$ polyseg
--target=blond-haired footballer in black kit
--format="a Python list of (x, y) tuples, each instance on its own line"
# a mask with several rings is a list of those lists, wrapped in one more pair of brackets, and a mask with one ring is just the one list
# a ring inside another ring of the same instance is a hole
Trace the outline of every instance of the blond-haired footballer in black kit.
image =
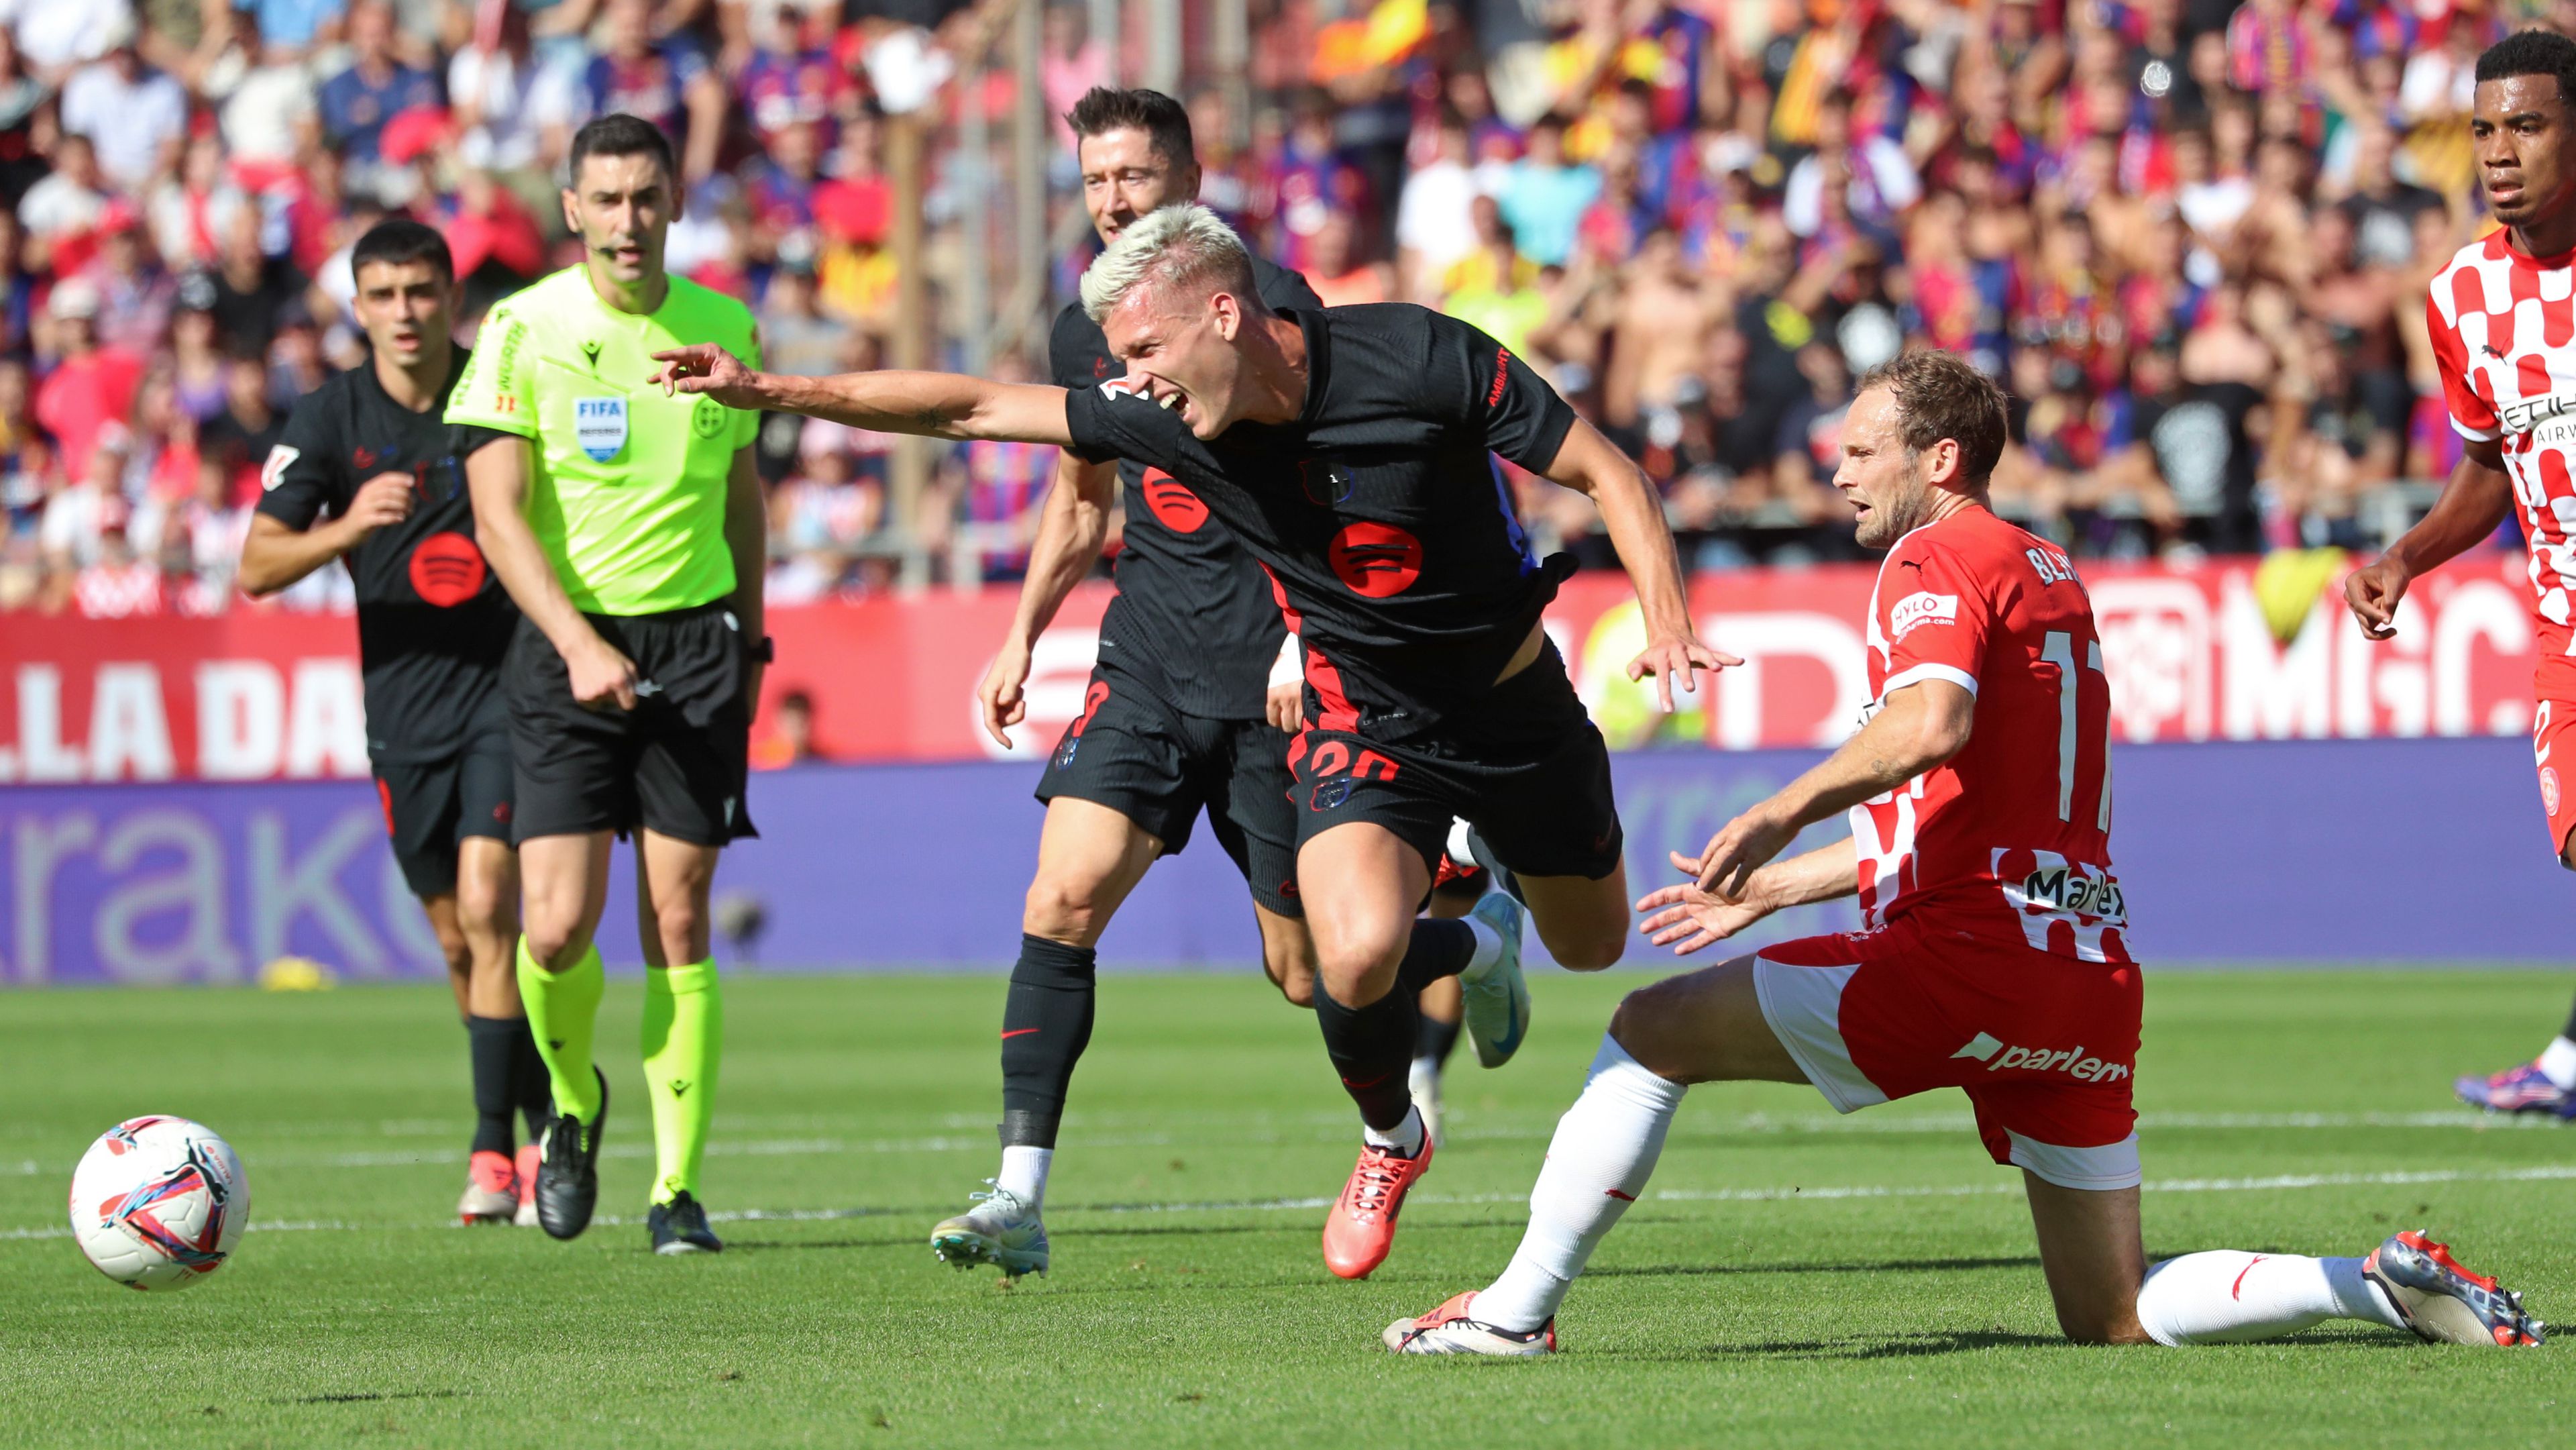
[(1277, 312), (1261, 301), (1242, 241), (1206, 208), (1173, 205), (1129, 224), (1083, 278), (1084, 310), (1102, 326), (1125, 375), (1073, 391), (910, 371), (802, 379), (758, 373), (716, 346), (669, 349), (657, 381), (733, 405), (808, 413), (871, 429), (1056, 444), (1095, 459), (1135, 458), (1187, 490), (1266, 570), (1304, 654), (1306, 728), (1289, 747), (1298, 832), (1297, 883), (1319, 962), (1315, 1006), (1329, 1055), (1363, 1119), (1366, 1144), (1323, 1233), (1327, 1266), (1345, 1278), (1367, 1275), (1387, 1254), (1401, 1202), (1433, 1154), (1407, 1089), (1419, 990), (1443, 976), (1465, 983), (1467, 1032), (1489, 1062), (1519, 1046), (1529, 1019), (1516, 942), (1485, 922), (1415, 919), (1454, 818), (1469, 820), (1561, 965), (1606, 968), (1624, 952), (1630, 913), (1607, 756), (1539, 622), (1572, 560), (1534, 558), (1492, 459), (1497, 454), (1593, 497), (1640, 598), (1650, 641), (1628, 672), (1693, 686), (1698, 671), (1733, 663), (1695, 638), (1673, 544), (1651, 483), (1526, 366), (1478, 329), (1406, 303)]

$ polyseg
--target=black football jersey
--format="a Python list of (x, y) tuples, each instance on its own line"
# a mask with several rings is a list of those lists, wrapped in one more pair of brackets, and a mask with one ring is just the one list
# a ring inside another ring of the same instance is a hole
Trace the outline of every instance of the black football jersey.
[[(346, 511), (363, 483), (390, 470), (411, 475), (414, 511), (402, 523), (376, 531), (343, 558), (355, 583), (370, 754), (382, 761), (436, 760), (459, 749), (474, 724), (498, 707), (497, 672), (516, 622), (515, 610), (478, 547), (463, 467), (465, 429), (442, 422), (444, 398), (422, 413), (402, 408), (385, 392), (370, 361), (334, 377), (297, 403), (263, 470), (258, 510), (299, 531)], [(450, 367), (449, 389), (466, 364), (466, 351), (459, 348)]]
[(1574, 565), (1570, 555), (1535, 558), (1492, 453), (1535, 471), (1548, 467), (1575, 419), (1571, 408), (1526, 365), (1477, 328), (1411, 304), (1393, 303), (1293, 312), (1308, 345), (1308, 389), (1302, 416), (1287, 424), (1239, 423), (1213, 442), (1196, 439), (1177, 416), (1114, 382), (1068, 394), (1068, 429), (1080, 455), (1133, 458), (1168, 473), (1270, 572), (1276, 598), (1302, 639), (1314, 723), (1396, 741), (1417, 735), (1482, 700)]
[[(1127, 457), (1120, 462), (1125, 521), (1123, 550), (1113, 572), (1118, 591), (1100, 625), (1102, 657), (1161, 692), (1181, 713), (1208, 718), (1263, 718), (1268, 677), (1286, 629), (1260, 568), (1188, 489), (1174, 487), (1170, 473)], [(1124, 375), (1126, 365), (1111, 354), (1100, 327), (1076, 303), (1059, 315), (1050, 342), (1055, 384), (1081, 390)], [(1254, 257), (1256, 291), (1271, 309), (1320, 309), (1321, 304), (1301, 274)]]

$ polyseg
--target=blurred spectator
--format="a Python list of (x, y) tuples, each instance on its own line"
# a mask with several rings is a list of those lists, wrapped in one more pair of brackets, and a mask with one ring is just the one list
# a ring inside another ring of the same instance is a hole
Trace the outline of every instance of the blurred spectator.
[(775, 770), (824, 759), (816, 747), (814, 732), (814, 703), (809, 693), (800, 689), (783, 692), (768, 718), (769, 731), (753, 743), (750, 762), (752, 769)]
[(811, 260), (802, 256), (786, 260), (772, 270), (759, 313), (764, 365), (771, 371), (793, 375), (820, 376), (840, 371), (847, 365), (852, 328), (846, 321), (821, 312)]
[(379, 162), (381, 140), (389, 121), (417, 108), (436, 108), (443, 103), (438, 84), (432, 76), (401, 63), (393, 53), (394, 18), (387, 0), (358, 0), (347, 13), (346, 30), (351, 53), (350, 64), (322, 84), (316, 102), (324, 138), (363, 184), (373, 181)]
[(241, 503), (254, 500), (259, 488), (259, 471), (275, 444), (283, 437), (285, 418), (271, 403), (266, 369), (259, 354), (246, 352), (233, 355), (225, 365), (223, 408), (199, 428), (199, 445), (207, 459), (221, 466), (230, 482), (230, 497)]
[(1439, 125), (1433, 159), (1409, 173), (1402, 196), (1396, 226), (1398, 264), (1405, 300), (1437, 304), (1437, 279), (1478, 244), (1472, 209), (1480, 189), (1471, 165), (1470, 138), (1465, 122), (1452, 118)]
[(1358, 248), (1358, 222), (1350, 213), (1336, 210), (1329, 213), (1315, 235), (1305, 276), (1325, 306), (1343, 306), (1388, 301), (1394, 297), (1393, 269), (1386, 264), (1361, 260)]
[(680, 143), (684, 180), (695, 185), (714, 171), (728, 100), (723, 82), (701, 51), (683, 38), (656, 39), (652, 0), (606, 0), (603, 50), (590, 63), (584, 79), (590, 113), (626, 112), (652, 121)]
[(301, 295), (305, 281), (286, 257), (270, 255), (263, 247), (264, 220), (255, 206), (235, 207), (225, 221), (218, 242), (218, 265), (211, 275), (212, 298), (210, 307), (219, 335), (230, 348), (264, 351), (277, 330), (283, 310)]
[(1562, 264), (1571, 252), (1581, 217), (1601, 188), (1601, 176), (1592, 167), (1567, 163), (1563, 153), (1565, 126), (1559, 118), (1544, 117), (1530, 130), (1524, 155), (1513, 165), (1499, 197), (1502, 219), (1511, 226), (1521, 253), (1540, 264)]
[(48, 301), (48, 321), (59, 360), (40, 385), (34, 399), (34, 417), (55, 441), (64, 474), (85, 479), (91, 471), (92, 453), (104, 442), (117, 449), (122, 463), (124, 426), (143, 367), (142, 360), (124, 350), (99, 345), (97, 330), (100, 301), (95, 283), (75, 276), (56, 283)]
[(186, 126), (188, 105), (185, 91), (176, 79), (145, 66), (129, 34), (104, 57), (75, 71), (64, 84), (60, 101), (60, 122), (64, 131), (91, 139), (102, 171), (111, 182), (130, 192), (138, 190), (173, 161)]

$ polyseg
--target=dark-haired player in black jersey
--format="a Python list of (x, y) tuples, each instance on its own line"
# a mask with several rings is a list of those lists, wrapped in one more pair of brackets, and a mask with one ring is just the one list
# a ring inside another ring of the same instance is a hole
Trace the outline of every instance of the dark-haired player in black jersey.
[(1516, 1045), (1528, 1021), (1516, 952), (1455, 921), (1416, 919), (1454, 816), (1468, 819), (1560, 965), (1599, 970), (1621, 956), (1630, 924), (1607, 755), (1539, 622), (1571, 560), (1533, 558), (1489, 455), (1495, 453), (1592, 497), (1639, 596), (1650, 641), (1628, 673), (1695, 689), (1697, 671), (1735, 662), (1696, 640), (1660, 502), (1646, 477), (1527, 367), (1479, 330), (1415, 306), (1386, 304), (1278, 314), (1260, 303), (1242, 242), (1206, 208), (1174, 206), (1129, 224), (1083, 278), (1084, 303), (1128, 368), (1121, 379), (1074, 391), (927, 373), (874, 373), (815, 379), (758, 374), (713, 345), (659, 352), (661, 383), (738, 407), (810, 413), (870, 429), (1058, 444), (1092, 458), (1133, 457), (1172, 475), (1263, 564), (1303, 648), (1305, 729), (1290, 748), (1299, 839), (1296, 877), (1320, 968), (1315, 1004), (1329, 1054), (1364, 1120), (1368, 1143), (1323, 1232), (1327, 1265), (1345, 1278), (1366, 1275), (1385, 1257), (1403, 1196), (1430, 1160), (1429, 1143), (1406, 1090), (1420, 988), (1446, 975), (1466, 984), (1468, 1032), (1480, 1049)]
[[(1041, 1210), (1067, 1089), (1094, 1022), (1096, 945), (1117, 908), (1157, 858), (1183, 850), (1203, 809), (1212, 835), (1247, 877), (1269, 978), (1301, 1006), (1312, 998), (1313, 951), (1295, 894), (1295, 817), (1288, 803), (1287, 736), (1268, 716), (1268, 687), (1287, 632), (1259, 567), (1184, 486), (1135, 462), (1090, 461), (1066, 451), (1042, 515), (1013, 624), (979, 690), (984, 725), (999, 742), (1023, 717), (1033, 644), (1099, 556), (1123, 482), (1124, 544), (1082, 715), (1053, 748), (1036, 794), (1048, 806), (1000, 1033), (1003, 1085), (1000, 1172), (971, 1208), (934, 1226), (933, 1251), (958, 1267), (992, 1262), (1007, 1276), (1046, 1271), (1051, 1256)], [(1087, 211), (1103, 244), (1161, 205), (1195, 199), (1200, 179), (1187, 111), (1158, 91), (1093, 88), (1063, 118), (1075, 135)], [(1058, 316), (1049, 346), (1055, 383), (1084, 388), (1124, 372), (1097, 323), (1072, 304)], [(1253, 258), (1255, 288), (1270, 308), (1322, 306), (1299, 274)]]
[[(512, 971), (519, 881), (511, 842), (512, 762), (497, 673), (517, 618), (480, 552), (462, 470), (459, 430), (441, 421), (445, 400), (468, 355), (450, 337), (456, 287), (450, 252), (437, 230), (405, 218), (376, 225), (352, 249), (356, 315), (372, 346), (371, 360), (328, 381), (297, 404), (263, 471), (263, 490), (245, 542), (238, 582), (251, 595), (274, 593), (339, 558), (354, 577), (370, 756), (396, 859), (439, 939), (469, 1036), (477, 1124), (460, 1216), (467, 1222), (533, 1221), (534, 1142), (548, 1114), (547, 1076), (522, 1010)], [(512, 1111), (525, 1115), (531, 1142), (513, 1156)]]

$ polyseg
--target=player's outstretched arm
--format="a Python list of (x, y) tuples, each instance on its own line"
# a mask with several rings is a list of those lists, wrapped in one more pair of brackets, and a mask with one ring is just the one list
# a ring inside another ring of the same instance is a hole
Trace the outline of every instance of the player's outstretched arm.
[(1689, 616), (1677, 551), (1656, 492), (1641, 470), (1586, 421), (1576, 420), (1544, 474), (1549, 480), (1591, 496), (1601, 513), (1607, 532), (1639, 598), (1647, 629), (1648, 646), (1627, 666), (1628, 679), (1656, 678), (1660, 707), (1672, 710), (1672, 676), (1679, 675), (1683, 690), (1696, 692), (1696, 673), (1743, 663), (1739, 658), (1717, 651), (1699, 641)]
[(479, 545), (501, 583), (522, 613), (543, 632), (565, 660), (571, 689), (577, 702), (593, 708), (613, 703), (620, 709), (634, 708), (635, 665), (602, 638), (570, 600), (522, 512), (531, 451), (527, 439), (507, 435), (486, 443), (468, 455), (465, 467)]
[[(1856, 893), (1859, 884), (1855, 843), (1850, 836), (1788, 860), (1769, 863), (1753, 873), (1739, 898), (1725, 899), (1687, 882), (1662, 888), (1636, 902), (1638, 912), (1651, 914), (1639, 927), (1655, 945), (1672, 947), (1676, 955), (1686, 955), (1728, 938), (1784, 907), (1842, 898)], [(1699, 860), (1670, 852), (1671, 863), (1684, 873), (1696, 873)]]
[(2484, 541), (2502, 524), (2512, 505), (2512, 490), (2498, 443), (2470, 441), (2431, 511), (2387, 550), (2379, 560), (2352, 573), (2345, 581), (2345, 597), (2364, 634), (2374, 640), (2394, 636), (2394, 613), (2413, 579)]
[(986, 729), (1005, 748), (1011, 744), (1006, 731), (1026, 716), (1022, 690), (1030, 670), (1034, 643), (1099, 555), (1106, 538), (1117, 478), (1115, 462), (1090, 464), (1068, 450), (1060, 453), (1054, 479), (1044, 505), (1010, 631), (977, 692)]
[(1065, 403), (1068, 390), (1048, 385), (995, 383), (961, 375), (929, 372), (879, 371), (810, 378), (753, 371), (717, 344), (699, 344), (652, 354), (664, 366), (649, 379), (669, 393), (703, 394), (737, 409), (794, 412), (873, 431), (967, 440), (1011, 441), (1071, 446)]
[(1765, 801), (1731, 821), (1714, 836), (1698, 860), (1694, 874), (1699, 888), (1730, 900), (1741, 900), (1751, 877), (1808, 826), (1896, 788), (1947, 761), (1966, 745), (1973, 727), (1976, 697), (1970, 690), (1948, 680), (1926, 679), (1893, 692), (1869, 722), (1827, 759)]
[(247, 594), (257, 598), (283, 590), (355, 548), (377, 530), (408, 518), (413, 502), (411, 474), (391, 471), (370, 479), (360, 487), (346, 512), (336, 519), (299, 530), (266, 513), (254, 513), (245, 540), (235, 582)]

